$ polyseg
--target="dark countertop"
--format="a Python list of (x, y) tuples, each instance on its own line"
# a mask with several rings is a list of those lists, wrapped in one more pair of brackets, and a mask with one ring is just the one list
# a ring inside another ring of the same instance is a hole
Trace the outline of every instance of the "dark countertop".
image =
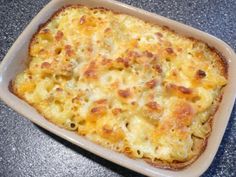
[[(70, 176), (143, 176), (94, 155), (40, 128), (8, 107), (0, 100), (0, 176), (5, 177), (22, 176), (47, 177), (51, 176), (55, 177)], [(184, 23), (200, 29), (218, 37), (226, 42), (236, 51), (236, 0), (200, 0), (192, 2), (177, 0), (174, 1), (170, 0), (121, 0), (124, 2)], [(30, 21), (49, 0), (39, 0), (35, 1), (29, 0), (0, 0), (0, 62), (12, 44)], [(216, 156), (210, 168), (204, 173), (203, 177), (220, 176), (236, 176), (236, 107), (235, 105), (228, 126), (220, 147)]]

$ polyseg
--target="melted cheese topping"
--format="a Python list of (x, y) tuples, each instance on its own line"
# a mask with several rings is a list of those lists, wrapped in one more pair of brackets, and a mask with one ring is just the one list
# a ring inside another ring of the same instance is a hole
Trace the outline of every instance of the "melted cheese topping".
[(60, 12), (38, 31), (31, 43), (29, 53), (30, 60), (29, 65), (23, 72), (18, 75), (14, 81), (14, 92), (33, 106), (49, 120), (58, 125), (67, 129), (76, 131), (90, 140), (117, 151), (125, 153), (134, 158), (148, 158), (154, 161), (156, 159), (169, 162), (178, 161), (188, 161), (194, 154), (192, 150), (193, 142), (192, 135), (203, 139), (207, 137), (211, 129), (208, 121), (212, 113), (214, 102), (219, 96), (223, 87), (227, 81), (223, 71), (224, 67), (221, 63), (221, 58), (204, 43), (181, 36), (163, 27), (145, 22), (139, 19), (123, 14), (118, 14), (108, 10), (100, 9), (90, 9), (86, 7), (72, 7), (66, 8)]

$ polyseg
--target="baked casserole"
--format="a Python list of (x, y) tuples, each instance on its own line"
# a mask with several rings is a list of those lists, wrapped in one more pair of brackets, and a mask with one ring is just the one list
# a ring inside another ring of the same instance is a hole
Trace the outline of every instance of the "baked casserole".
[(103, 146), (125, 154), (132, 158), (143, 159), (157, 167), (173, 169), (181, 169), (195, 161), (204, 150), (207, 143), (207, 139), (210, 134), (212, 120), (222, 97), (223, 88), (227, 83), (227, 64), (221, 56), (213, 49), (203, 42), (177, 34), (171, 29), (146, 22), (140, 19), (124, 14), (117, 13), (103, 8), (89, 8), (85, 6), (73, 5), (61, 9), (52, 16), (49, 21), (42, 25), (32, 38), (29, 47), (29, 61), (25, 70), (17, 75), (12, 82), (12, 92), (31, 105), (47, 119), (57, 125), (66, 129), (74, 131), (90, 140)]

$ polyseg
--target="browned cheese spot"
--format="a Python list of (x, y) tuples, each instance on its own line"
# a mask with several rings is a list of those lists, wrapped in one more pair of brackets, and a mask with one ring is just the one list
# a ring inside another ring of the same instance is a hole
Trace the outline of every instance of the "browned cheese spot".
[(136, 58), (141, 56), (138, 52), (134, 51), (129, 51), (128, 53), (128, 57), (132, 57)]
[(63, 89), (59, 87), (55, 89), (57, 90), (56, 91), (60, 92), (64, 90)]
[(178, 89), (178, 90), (184, 94), (191, 94), (192, 92), (193, 91), (189, 88), (187, 88), (183, 86), (179, 86)]
[(113, 60), (104, 58), (103, 60), (102, 58), (101, 64), (103, 65), (107, 65), (112, 63), (112, 61)]
[(157, 37), (162, 38), (163, 36), (163, 34), (159, 32), (158, 32), (156, 33), (155, 33)]
[(151, 80), (145, 83), (147, 84), (145, 84), (148, 88), (152, 89), (157, 85), (157, 81), (158, 80), (155, 79)]
[(175, 51), (171, 48), (167, 48), (164, 50), (166, 50), (168, 54), (173, 54), (174, 52)]
[(147, 51), (144, 52), (144, 53), (148, 58), (152, 58), (154, 56), (151, 52)]
[(62, 31), (57, 31), (55, 38), (58, 42), (59, 41), (63, 38), (64, 35)]
[(111, 28), (106, 28), (104, 31), (104, 33), (108, 33), (112, 31)]
[(96, 69), (96, 65), (94, 61), (92, 61), (89, 65), (87, 69), (85, 70), (84, 75), (85, 77), (90, 78), (96, 79), (97, 77)]
[(160, 65), (155, 65), (154, 68), (158, 73), (162, 73), (162, 69)]
[(94, 102), (97, 104), (106, 104), (108, 100), (106, 99), (100, 99)]
[(130, 89), (127, 89), (123, 90), (118, 90), (118, 94), (120, 97), (127, 98), (131, 96), (131, 93)]
[(43, 62), (41, 65), (41, 68), (50, 68), (51, 64), (47, 62)]
[(153, 111), (157, 111), (161, 110), (161, 106), (156, 102), (154, 101), (150, 101), (152, 102), (148, 102), (148, 103), (144, 105), (147, 107), (151, 110)]
[(110, 134), (113, 132), (111, 127), (109, 125), (105, 124), (102, 128), (102, 129), (105, 133)]
[(120, 108), (114, 108), (112, 111), (113, 115), (117, 115), (122, 112), (122, 109)]
[(196, 77), (197, 79), (201, 79), (205, 77), (206, 77), (206, 73), (202, 70), (198, 70), (196, 73)]
[(95, 107), (91, 109), (91, 113), (92, 115), (101, 116), (105, 115), (106, 111), (106, 107), (104, 106), (97, 106), (99, 107)]
[(129, 59), (126, 58), (122, 58), (120, 57), (115, 60), (119, 63), (122, 63), (126, 68), (129, 67)]
[(180, 86), (173, 84), (167, 84), (166, 87), (167, 91), (178, 91), (183, 94), (191, 94), (193, 92), (192, 89), (184, 87), (185, 86)]
[(65, 50), (67, 55), (70, 57), (74, 55), (74, 52), (71, 45), (65, 45)]

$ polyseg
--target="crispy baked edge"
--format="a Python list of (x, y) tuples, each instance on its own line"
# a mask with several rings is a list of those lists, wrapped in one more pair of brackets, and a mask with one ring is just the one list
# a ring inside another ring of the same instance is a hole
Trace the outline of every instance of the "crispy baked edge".
[[(171, 162), (169, 162), (162, 160), (155, 160), (154, 162), (147, 158), (140, 158), (142, 159), (149, 164), (150, 164), (155, 167), (160, 168), (172, 170), (179, 170), (185, 168), (190, 165), (198, 159), (201, 154), (205, 151), (207, 145), (208, 139), (211, 133), (214, 116), (219, 107), (223, 94), (223, 92), (224, 88), (222, 86), (221, 91), (221, 92), (214, 102), (213, 105), (214, 106), (213, 110), (210, 115), (210, 118), (205, 122), (209, 124), (210, 124), (210, 129), (211, 129), (209, 133), (206, 137), (205, 139), (193, 136), (194, 142), (194, 147), (193, 145), (194, 153), (197, 153), (193, 157), (186, 161), (182, 162), (175, 161)], [(227, 79), (228, 77), (228, 63), (224, 56), (215, 48), (210, 46), (205, 42), (192, 37), (185, 36), (177, 33), (172, 29), (167, 26), (162, 26), (155, 23), (147, 22), (148, 23), (162, 27), (166, 30), (170, 31), (187, 39), (198, 42), (201, 42), (207, 45), (207, 46), (216, 57), (217, 58), (216, 63), (217, 67), (219, 67), (222, 75), (224, 75)], [(39, 25), (38, 29), (36, 31), (33, 35), (30, 41), (28, 48), (28, 64), (31, 59), (30, 56), (30, 51), (32, 42), (34, 41), (36, 36), (42, 28), (44, 28), (47, 24), (51, 22), (51, 20), (66, 9), (69, 8), (79, 8), (84, 6), (86, 5), (77, 4), (75, 5), (67, 5), (62, 7), (53, 13), (49, 19), (45, 22)], [(50, 119), (49, 119), (41, 112), (39, 110), (36, 105), (31, 104), (29, 103), (22, 97), (18, 94), (16, 89), (14, 86), (14, 82), (13, 80), (9, 82), (9, 91), (16, 95), (19, 98), (25, 101), (30, 105), (34, 107), (44, 118), (53, 123)], [(123, 13), (115, 12), (112, 10), (102, 7), (93, 7), (88, 9), (102, 9), (106, 11), (110, 11), (114, 13), (115, 14), (125, 14)], [(196, 143), (197, 139), (201, 142)], [(60, 126), (59, 127), (63, 128), (65, 127)], [(94, 143), (98, 144), (99, 143), (93, 142)], [(138, 17), (133, 16), (136, 18)]]

